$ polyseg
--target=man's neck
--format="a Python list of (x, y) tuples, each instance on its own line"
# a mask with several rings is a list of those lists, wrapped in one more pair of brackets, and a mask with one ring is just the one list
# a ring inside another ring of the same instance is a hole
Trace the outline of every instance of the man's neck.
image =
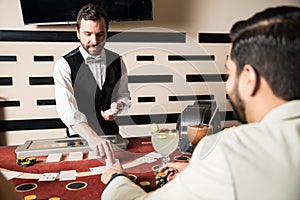
[(281, 98), (277, 97), (273, 92), (269, 85), (267, 83), (265, 79), (260, 79), (260, 84), (258, 89), (254, 96), (249, 97), (249, 98), (245, 106), (246, 112), (246, 116), (248, 123), (256, 122), (260, 122), (270, 111), (279, 106), (287, 102)]

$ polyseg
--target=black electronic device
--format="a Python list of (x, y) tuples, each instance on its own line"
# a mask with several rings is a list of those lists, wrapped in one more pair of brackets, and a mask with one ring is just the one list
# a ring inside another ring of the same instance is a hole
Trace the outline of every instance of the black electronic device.
[(179, 130), (180, 137), (179, 142), (179, 148), (182, 153), (184, 153), (191, 154), (193, 151), (195, 147), (191, 144), (188, 138), (187, 131), (187, 126), (194, 123), (207, 124), (212, 125), (213, 129), (213, 134), (221, 130), (220, 114), (219, 111), (217, 104), (216, 106), (216, 101), (212, 100), (197, 100), (199, 101), (195, 101), (193, 105), (188, 105), (181, 114), (178, 121), (176, 129)]
[(153, 19), (152, 12), (152, 0), (20, 0), (20, 2), (24, 24), (35, 24), (39, 25), (56, 24), (75, 24), (76, 20), (77, 14), (81, 7), (88, 3), (98, 3), (103, 6), (107, 13), (110, 21), (136, 21), (151, 20)]

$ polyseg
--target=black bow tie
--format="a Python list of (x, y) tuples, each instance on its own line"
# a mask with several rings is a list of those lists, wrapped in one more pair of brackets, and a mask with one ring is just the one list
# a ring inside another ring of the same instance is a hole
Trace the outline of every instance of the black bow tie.
[(87, 57), (85, 62), (87, 63), (85, 64), (94, 63), (100, 63), (101, 60), (101, 56), (98, 56), (94, 57), (90, 56), (88, 57)]

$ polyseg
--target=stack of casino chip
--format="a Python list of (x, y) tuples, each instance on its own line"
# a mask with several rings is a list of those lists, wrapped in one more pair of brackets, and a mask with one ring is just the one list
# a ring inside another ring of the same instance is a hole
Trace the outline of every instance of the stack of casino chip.
[(157, 173), (155, 178), (156, 182), (156, 186), (159, 187), (161, 187), (167, 183), (167, 174), (163, 173)]
[(20, 157), (22, 158), (18, 158), (17, 161), (17, 165), (18, 165), (25, 168), (26, 167), (28, 167), (34, 165), (36, 162), (36, 158), (34, 157), (24, 158)]

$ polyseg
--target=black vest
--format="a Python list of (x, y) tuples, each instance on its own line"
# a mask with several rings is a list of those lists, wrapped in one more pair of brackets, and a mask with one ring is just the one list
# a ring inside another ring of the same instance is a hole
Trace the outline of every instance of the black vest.
[[(99, 135), (110, 135), (119, 133), (119, 128), (115, 121), (105, 121), (101, 115), (101, 110), (105, 111), (110, 108), (111, 103), (116, 101), (118, 91), (119, 87), (119, 81), (121, 77), (121, 64), (119, 55), (111, 51), (105, 49), (106, 57), (106, 78), (101, 90), (100, 90), (94, 77), (88, 66), (85, 62), (80, 52), (78, 47), (69, 53), (63, 56), (70, 66), (72, 83), (74, 91), (74, 95), (76, 100), (79, 111), (85, 114), (87, 118), (89, 124), (94, 131)], [(68, 136), (69, 136), (68, 130), (67, 132)]]

